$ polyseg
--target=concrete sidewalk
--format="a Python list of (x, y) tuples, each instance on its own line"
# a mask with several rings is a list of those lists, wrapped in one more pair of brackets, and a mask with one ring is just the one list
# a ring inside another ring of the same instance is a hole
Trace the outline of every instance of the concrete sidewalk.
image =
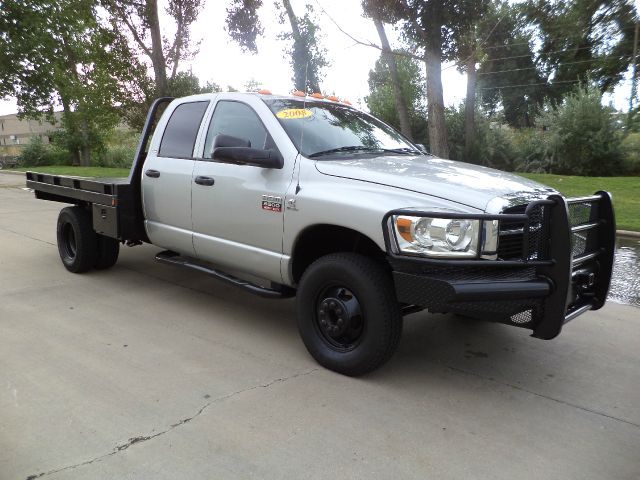
[(367, 377), (352, 379), (322, 369), (309, 357), (296, 332), (293, 301), (270, 301), (251, 296), (200, 274), (154, 263), (155, 247), (122, 248), (120, 262), (111, 270), (74, 276), (62, 268), (55, 244), (55, 222), (61, 205), (36, 200), (21, 188), (22, 177), (0, 174), (0, 479), (212, 479), (243, 478), (550, 479), (639, 479), (640, 471), (640, 309), (610, 303), (601, 311), (588, 313), (568, 325), (554, 341), (532, 340), (524, 330), (449, 316), (420, 313), (407, 317), (399, 351), (385, 367)]

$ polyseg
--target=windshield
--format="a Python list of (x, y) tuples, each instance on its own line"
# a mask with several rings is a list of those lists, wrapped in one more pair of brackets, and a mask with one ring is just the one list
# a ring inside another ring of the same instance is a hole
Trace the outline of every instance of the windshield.
[(277, 118), (298, 150), (305, 156), (310, 158), (327, 159), (352, 155), (409, 154), (422, 154), (419, 150), (405, 139), (401, 134), (371, 116), (344, 105), (322, 101), (307, 101), (291, 99), (270, 99), (265, 101)]

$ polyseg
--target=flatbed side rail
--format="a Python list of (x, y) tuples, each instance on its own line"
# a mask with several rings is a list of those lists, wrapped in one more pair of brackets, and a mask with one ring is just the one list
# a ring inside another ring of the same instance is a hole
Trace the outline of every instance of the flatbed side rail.
[(102, 182), (79, 178), (43, 174), (30, 171), (26, 173), (26, 186), (34, 190), (37, 198), (72, 203), (76, 203), (80, 202), (110, 206), (117, 206), (117, 196), (114, 185), (106, 182)]

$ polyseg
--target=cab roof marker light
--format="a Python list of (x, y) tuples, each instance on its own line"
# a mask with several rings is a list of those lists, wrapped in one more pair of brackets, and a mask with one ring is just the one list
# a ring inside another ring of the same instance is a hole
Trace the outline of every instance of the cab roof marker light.
[(342, 103), (347, 105), (352, 106), (352, 103), (349, 101), (345, 99), (344, 100), (343, 98)]
[(318, 99), (324, 99), (325, 97), (324, 95), (318, 92), (316, 92), (312, 94), (311, 97)]
[(294, 96), (301, 97), (305, 97), (306, 95), (306, 93), (302, 91), (298, 90), (296, 90), (292, 92), (293, 97)]
[(327, 99), (334, 102), (338, 102), (340, 101), (338, 97), (336, 96), (326, 96), (328, 97), (324, 97)]
[(269, 90), (265, 89), (261, 89), (257, 91), (258, 94), (265, 95), (272, 95), (272, 92)]

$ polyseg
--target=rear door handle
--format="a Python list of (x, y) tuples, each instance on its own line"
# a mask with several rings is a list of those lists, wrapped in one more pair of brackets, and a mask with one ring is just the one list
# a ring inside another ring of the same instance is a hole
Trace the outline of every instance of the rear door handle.
[(207, 176), (196, 176), (195, 180), (194, 180), (196, 184), (207, 186), (213, 186), (215, 182), (216, 181), (212, 178)]
[(145, 171), (145, 175), (152, 178), (156, 178), (160, 177), (160, 172), (156, 170), (150, 169), (149, 169)]

